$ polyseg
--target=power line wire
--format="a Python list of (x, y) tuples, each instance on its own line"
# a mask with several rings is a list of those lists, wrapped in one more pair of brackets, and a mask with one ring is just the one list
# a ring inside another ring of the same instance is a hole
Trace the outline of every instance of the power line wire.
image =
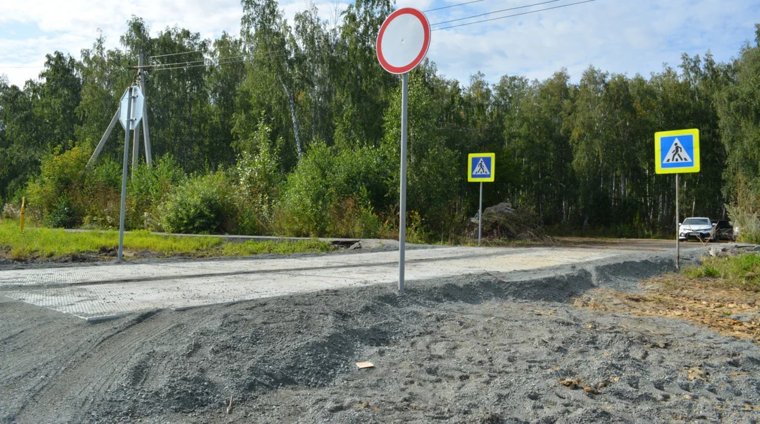
[[(150, 65), (144, 65), (142, 68), (154, 71), (189, 69), (210, 66), (217, 66), (225, 64), (238, 63), (246, 62), (246, 55), (221, 58), (215, 61), (205, 59), (193, 61), (166, 63), (162, 63)], [(546, 8), (502, 16), (438, 28), (430, 30), (443, 30), (497, 20), (520, 16), (573, 6), (596, 1), (597, 0), (585, 0)], [(489, 15), (506, 11), (538, 6), (556, 2), (562, 0), (549, 0), (543, 2), (503, 9), (463, 18), (440, 22), (430, 25), (439, 25)], [(485, 0), (475, 0), (444, 7), (443, 8), (453, 7), (483, 1)], [(151, 56), (151, 58), (178, 55), (176, 54), (165, 54), (167, 55)], [(271, 52), (266, 49), (268, 54), (271, 56)], [(441, 8), (431, 10), (440, 10)]]
[(153, 72), (158, 71), (163, 71), (183, 69), (189, 69), (203, 67), (219, 66), (219, 65), (235, 63), (242, 63), (247, 61), (241, 57), (241, 59), (225, 59), (208, 63), (198, 64), (187, 66), (178, 66), (168, 67), (154, 68), (149, 70)]
[(562, 0), (548, 0), (548, 1), (520, 6), (518, 6), (502, 9), (479, 14), (466, 17), (449, 20), (435, 23), (431, 24), (431, 26), (441, 25), (475, 18), (503, 12), (522, 9), (543, 5), (551, 3), (556, 3)]
[(430, 9), (424, 11), (425, 13), (437, 11), (452, 8), (466, 5), (470, 4), (485, 1), (483, 0), (470, 0), (472, 1), (468, 1), (451, 5)]
[(205, 58), (203, 59), (191, 61), (176, 62), (170, 63), (157, 63), (153, 64), (143, 65), (143, 68), (158, 68), (171, 66), (184, 65), (192, 64), (205, 63), (206, 59)]
[[(143, 69), (159, 69), (167, 67), (173, 67), (177, 66), (182, 67), (182, 66), (199, 64), (204, 64), (208, 61), (212, 61), (212, 59), (208, 59), (204, 58), (199, 60), (179, 62), (167, 63), (161, 63), (145, 65), (142, 66)], [(217, 60), (222, 60), (242, 58), (246, 57), (242, 55), (240, 56), (232, 56), (220, 58)]]
[(183, 52), (171, 53), (159, 55), (150, 56), (149, 58), (151, 59), (155, 58), (164, 57), (174, 56), (181, 55), (197, 53), (203, 53), (203, 51), (201, 50), (197, 50), (193, 51), (189, 51)]
[(509, 18), (514, 17), (526, 15), (550, 10), (563, 8), (582, 4), (587, 3), (591, 3), (597, 0), (584, 0), (586, 1), (581, 1), (542, 9), (530, 11), (508, 15), (487, 19), (465, 23), (437, 28), (430, 30), (444, 30), (470, 25), (486, 22)]

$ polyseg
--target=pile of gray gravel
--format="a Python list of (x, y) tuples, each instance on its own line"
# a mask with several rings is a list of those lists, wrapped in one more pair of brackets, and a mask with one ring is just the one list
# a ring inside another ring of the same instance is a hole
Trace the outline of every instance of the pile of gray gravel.
[[(631, 289), (637, 279), (663, 271), (667, 262), (631, 263), (606, 268), (569, 270), (561, 276), (488, 275), (412, 284), (400, 295), (393, 286), (378, 286), (267, 299), (174, 312), (164, 311), (93, 324), (24, 304), (0, 299), (0, 422), (318, 422), (341, 423), (428, 422), (516, 423), (527, 422), (755, 422), (760, 420), (760, 349), (752, 343), (728, 338), (683, 321), (604, 314), (573, 308), (569, 299), (599, 285)], [(357, 369), (357, 361), (372, 361), (374, 368)]]

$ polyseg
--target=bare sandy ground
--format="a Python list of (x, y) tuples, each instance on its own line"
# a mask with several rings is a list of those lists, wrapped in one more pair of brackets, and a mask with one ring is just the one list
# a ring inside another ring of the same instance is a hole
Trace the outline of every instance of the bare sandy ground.
[[(603, 266), (590, 270), (570, 267), (543, 273), (486, 274), (417, 283), (400, 294), (390, 285), (327, 291), (176, 311), (166, 310), (95, 323), (0, 297), (0, 423), (109, 422), (271, 423), (294, 422), (356, 423), (415, 422), (473, 423), (700, 422), (752, 423), (760, 421), (760, 348), (754, 343), (725, 336), (680, 319), (646, 317), (575, 307), (572, 300), (598, 287), (635, 290), (637, 281), (673, 268), (668, 260), (650, 260)], [(370, 361), (373, 368), (358, 369), (357, 361)]]

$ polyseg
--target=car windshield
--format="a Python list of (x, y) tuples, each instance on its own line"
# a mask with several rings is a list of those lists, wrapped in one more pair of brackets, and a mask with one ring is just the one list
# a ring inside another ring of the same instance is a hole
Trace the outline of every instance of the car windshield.
[(710, 226), (711, 224), (710, 220), (707, 218), (686, 218), (688, 219), (684, 220), (683, 225), (690, 225), (695, 226), (699, 225)]

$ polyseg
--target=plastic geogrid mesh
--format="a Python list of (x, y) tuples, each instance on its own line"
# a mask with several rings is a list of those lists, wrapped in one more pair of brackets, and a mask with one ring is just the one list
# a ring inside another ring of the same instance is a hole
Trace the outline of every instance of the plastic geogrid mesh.
[[(398, 277), (398, 252), (385, 252), (323, 255), (278, 259), (216, 260), (107, 265), (0, 271), (0, 294), (13, 299), (88, 319), (101, 319), (140, 311), (170, 308), (175, 309), (324, 290), (396, 282)], [(407, 252), (406, 275), (408, 280), (421, 280), (469, 274), (520, 271), (597, 260), (631, 253), (611, 250), (579, 249), (557, 249), (457, 248), (414, 249)]]

